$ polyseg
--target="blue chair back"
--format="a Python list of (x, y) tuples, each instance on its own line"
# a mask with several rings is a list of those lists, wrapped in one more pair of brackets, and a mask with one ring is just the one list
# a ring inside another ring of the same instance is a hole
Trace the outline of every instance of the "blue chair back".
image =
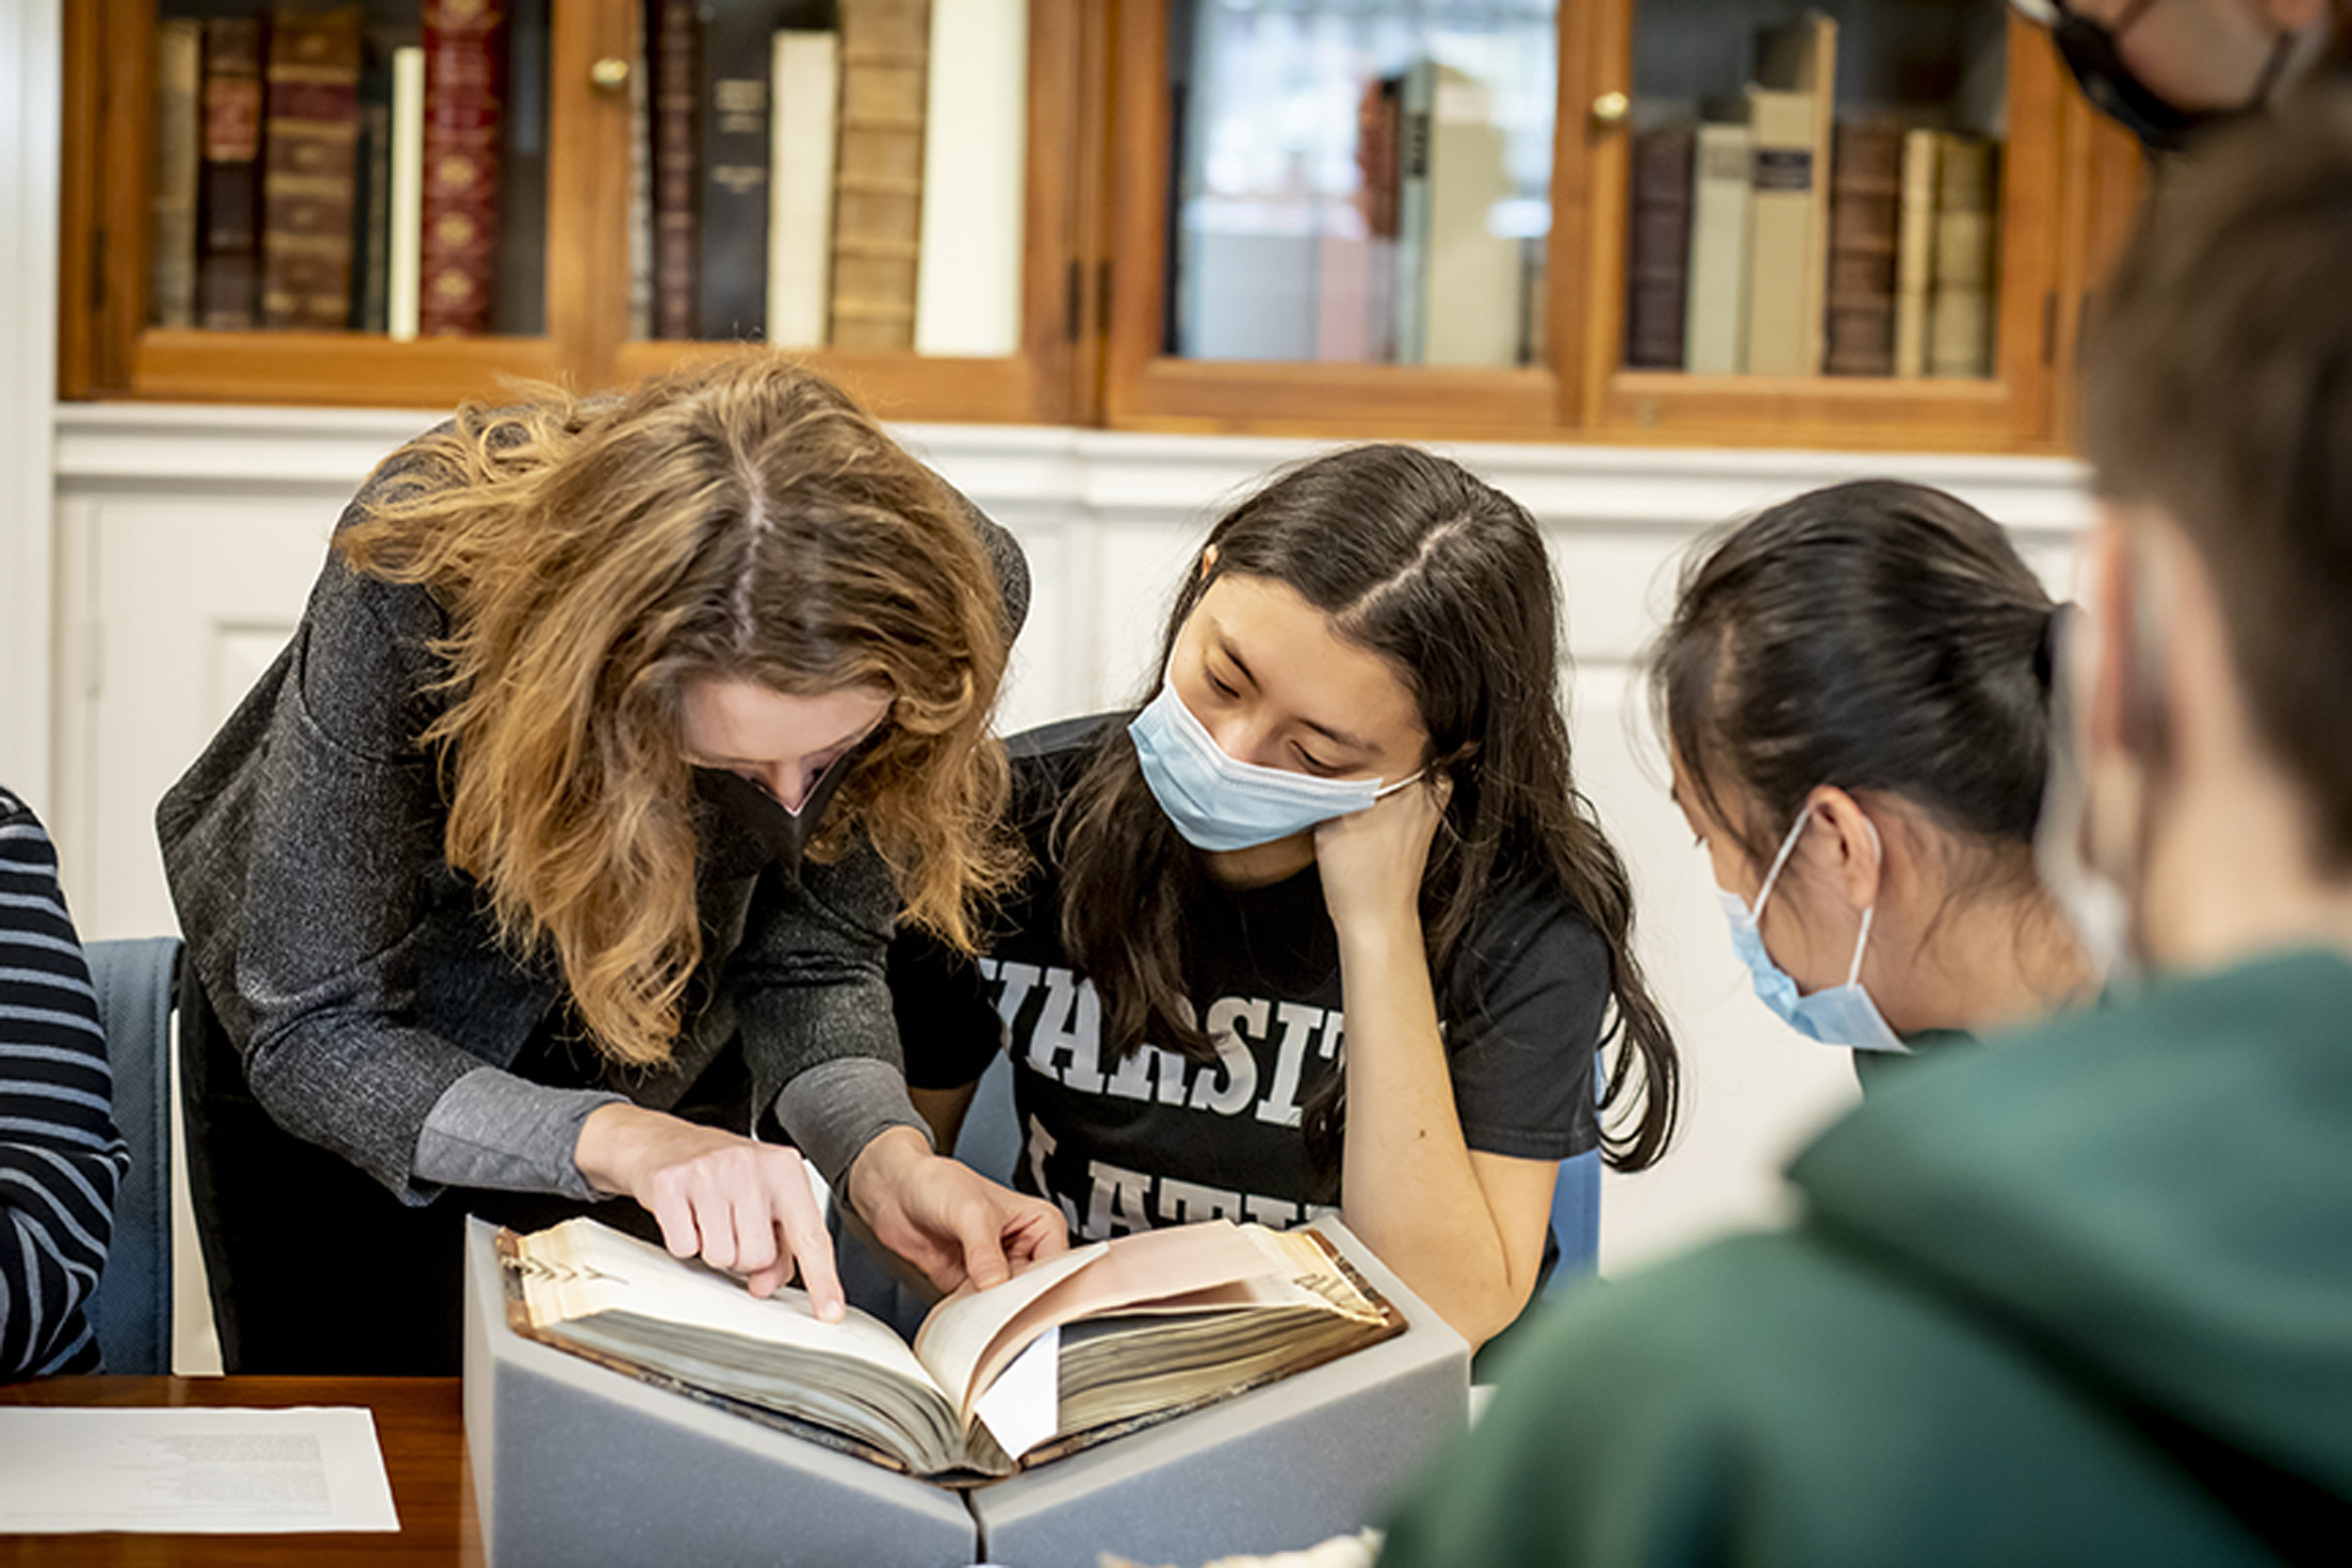
[(181, 942), (174, 937), (90, 942), (86, 948), (106, 1038), (113, 1084), (113, 1115), (133, 1156), (115, 1205), (108, 1259), (88, 1308), (106, 1372), (166, 1374), (171, 1372), (173, 1236), (170, 1198), (170, 1018)]
[(995, 1181), (1010, 1185), (1020, 1152), (1021, 1131), (1012, 1095), (1013, 1063), (1009, 1053), (998, 1053), (979, 1081), (958, 1138), (955, 1153), (961, 1161)]
[(1601, 1155), (1597, 1148), (1561, 1162), (1551, 1209), (1551, 1224), (1561, 1252), (1546, 1289), (1554, 1292), (1592, 1277), (1597, 1274), (1600, 1219)]

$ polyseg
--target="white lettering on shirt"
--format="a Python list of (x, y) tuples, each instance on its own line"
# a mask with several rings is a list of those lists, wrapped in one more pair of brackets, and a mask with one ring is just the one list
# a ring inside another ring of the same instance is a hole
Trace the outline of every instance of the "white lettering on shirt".
[(993, 977), (1001, 979), (1002, 987), (996, 1000), (996, 1009), (1008, 1031), (1014, 1027), (1023, 1005), (1030, 991), (1042, 976), (1041, 969), (1034, 965), (1007, 960), (995, 966), (999, 974)]
[[(1028, 1049), (1029, 1066), (1080, 1092), (1100, 1095), (1105, 1086), (1099, 1067), (1101, 1026), (1101, 1003), (1091, 980), (1081, 980), (1069, 969), (1055, 965), (1046, 972), (1047, 995)], [(1055, 1061), (1067, 1054), (1068, 1066), (1056, 1069)]]
[(1328, 1015), (1323, 1009), (1294, 1002), (1283, 1002), (1276, 1011), (1276, 1020), (1282, 1027), (1273, 1081), (1264, 1099), (1255, 1108), (1256, 1119), (1281, 1127), (1297, 1127), (1302, 1117), (1295, 1096), (1309, 1042)]
[(1143, 1045), (1131, 1052), (1120, 1061), (1104, 1087), (1107, 1094), (1136, 1101), (1145, 1101), (1152, 1098), (1154, 1084), (1159, 1102), (1169, 1105), (1182, 1105), (1185, 1095), (1187, 1062), (1181, 1056), (1161, 1047)]
[(1205, 1027), (1217, 1048), (1219, 1062), (1205, 1067), (1196, 1075), (1189, 1102), (1192, 1108), (1211, 1110), (1225, 1116), (1236, 1116), (1250, 1104), (1256, 1094), (1257, 1062), (1241, 1034), (1239, 1024), (1247, 1021), (1254, 1037), (1263, 1037), (1269, 1022), (1270, 1005), (1264, 1000), (1230, 997), (1220, 999), (1209, 1008)]
[[(1057, 1147), (1057, 1141), (1035, 1116), (1028, 1118), (1026, 1148), (1031, 1177), (1038, 1192), (1051, 1194), (1054, 1190), (1047, 1177), (1046, 1163)], [(1076, 1231), (1079, 1224), (1075, 1206), (1067, 1196), (1058, 1196), (1057, 1200), (1063, 1213), (1066, 1227)]]
[(1235, 1191), (1220, 1189), (1172, 1178), (1162, 1178), (1153, 1210), (1160, 1219), (1176, 1225), (1219, 1218), (1241, 1218), (1243, 1195)]
[(1121, 1231), (1140, 1232), (1152, 1227), (1147, 1206), (1152, 1177), (1097, 1160), (1089, 1162), (1089, 1172), (1092, 1185), (1089, 1212), (1081, 1231), (1088, 1239), (1105, 1239)]

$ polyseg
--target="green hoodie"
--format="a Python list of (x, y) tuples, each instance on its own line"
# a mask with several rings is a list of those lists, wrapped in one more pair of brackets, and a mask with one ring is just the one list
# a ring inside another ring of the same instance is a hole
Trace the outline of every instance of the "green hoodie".
[(1570, 1563), (2217, 1563), (2275, 1560), (2278, 1550), (2343, 1562), (2352, 1529), (2352, 961), (2308, 951), (2153, 987), (2132, 1001), (1901, 1074), (1805, 1151), (1790, 1170), (1806, 1210), (1791, 1230), (1720, 1243), (1628, 1283), (1569, 1296), (1504, 1367), (1501, 1393), (1478, 1428), (1425, 1476), (1394, 1519), (1381, 1568)]

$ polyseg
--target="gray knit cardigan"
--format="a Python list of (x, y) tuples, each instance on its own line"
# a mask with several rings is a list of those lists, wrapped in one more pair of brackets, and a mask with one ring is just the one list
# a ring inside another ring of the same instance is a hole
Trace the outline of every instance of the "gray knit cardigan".
[[(564, 995), (552, 959), (520, 959), (498, 941), (478, 887), (442, 857), (448, 812), (436, 760), (418, 740), (445, 705), (434, 641), (447, 632), (447, 615), (426, 589), (360, 576), (331, 552), (293, 639), (187, 773), (164, 796), (156, 815), (167, 875), (195, 973), (244, 1062), (254, 1097), (286, 1129), (345, 1156), (411, 1204), (435, 1194), (412, 1168), (426, 1117), (453, 1082), (484, 1065), (508, 1068)], [(781, 1087), (815, 1065), (850, 1056), (901, 1062), (883, 971), (898, 897), (880, 857), (863, 843), (838, 863), (702, 885), (706, 971), (689, 994), (708, 999), (661, 1074), (609, 1085), (659, 1109), (674, 1104), (735, 1033), (744, 1041), (755, 1106), (774, 1106)], [(1012, 537), (964, 501), (993, 560), (1015, 631), (1026, 612), (1026, 561)], [(392, 456), (345, 509), (342, 528), (397, 488), (424, 482), (413, 447)], [(787, 1127), (832, 1178), (846, 1160), (820, 1157), (823, 1130), (798, 1128)]]

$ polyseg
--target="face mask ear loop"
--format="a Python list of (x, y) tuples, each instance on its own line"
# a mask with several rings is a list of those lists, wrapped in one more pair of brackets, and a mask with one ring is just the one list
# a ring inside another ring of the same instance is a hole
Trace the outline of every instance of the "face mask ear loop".
[(1856, 946), (1854, 950), (1846, 985), (1851, 986), (1856, 983), (1863, 964), (1874, 913), (1874, 906), (1866, 910), (1863, 915)]
[(1764, 906), (1782, 870), (1789, 859), (1807, 821), (1810, 808), (1801, 808), (1800, 813), (1778, 850), (1750, 911), (1751, 918), (1759, 922)]
[[(1850, 986), (1856, 983), (1863, 964), (1875, 911), (1875, 901), (1864, 911), (1860, 928), (1846, 984)], [(1883, 842), (1874, 824), (1865, 816), (1864, 822), (1883, 864)]]

